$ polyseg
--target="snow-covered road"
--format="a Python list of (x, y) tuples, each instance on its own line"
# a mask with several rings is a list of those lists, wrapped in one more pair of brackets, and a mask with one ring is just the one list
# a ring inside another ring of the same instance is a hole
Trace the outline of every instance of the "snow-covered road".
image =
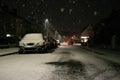
[(0, 80), (119, 80), (120, 78), (120, 65), (98, 57), (93, 52), (87, 51), (78, 47), (72, 46), (60, 46), (60, 47), (55, 50), (55, 51), (51, 53), (35, 54), (17, 54), (1, 57), (0, 58)]

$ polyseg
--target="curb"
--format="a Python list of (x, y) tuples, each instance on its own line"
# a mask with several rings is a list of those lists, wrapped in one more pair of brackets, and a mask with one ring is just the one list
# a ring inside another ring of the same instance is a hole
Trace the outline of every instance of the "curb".
[(98, 54), (98, 57), (103, 59), (107, 61), (109, 61), (109, 63), (117, 64), (118, 65), (119, 64), (120, 66), (120, 62), (118, 62), (114, 57), (114, 60), (110, 59), (110, 57), (102, 57), (106, 55), (105, 54), (101, 52), (93, 50), (94, 49), (90, 49), (83, 47), (81, 47), (81, 48), (92, 52), (96, 54), (97, 56)]
[(101, 55), (105, 55), (101, 52), (99, 52), (92, 49), (84, 48), (86, 47), (80, 47), (82, 48), (95, 53)]
[(8, 53), (0, 55), (0, 57), (2, 57), (15, 54), (19, 52), (18, 51), (16, 52)]

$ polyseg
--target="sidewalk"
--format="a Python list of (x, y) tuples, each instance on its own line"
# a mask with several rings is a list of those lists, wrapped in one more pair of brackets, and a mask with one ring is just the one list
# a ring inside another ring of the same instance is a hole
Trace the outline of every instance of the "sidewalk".
[(94, 54), (104, 59), (106, 59), (110, 61), (115, 62), (120, 64), (120, 51), (116, 51), (105, 49), (94, 48), (84, 47), (80, 47), (85, 49), (93, 52), (97, 54)]
[(0, 56), (3, 56), (16, 53), (18, 52), (18, 48), (16, 47), (14, 48), (6, 48), (0, 49)]

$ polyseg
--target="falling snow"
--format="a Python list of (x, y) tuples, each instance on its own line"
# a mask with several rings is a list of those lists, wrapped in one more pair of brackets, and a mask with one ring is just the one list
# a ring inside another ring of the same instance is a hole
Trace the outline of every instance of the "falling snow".
[(25, 7), (25, 4), (22, 4), (22, 7)]
[(40, 0), (43, 2), (44, 2), (44, 0)]
[(34, 14), (33, 10), (31, 13), (32, 14)]
[(73, 1), (69, 0), (70, 5), (72, 2)]
[(79, 20), (78, 23), (81, 23), (81, 20)]
[(60, 11), (63, 12), (64, 12), (65, 8), (61, 8)]
[(47, 13), (44, 12), (41, 14), (45, 15)]
[(77, 1), (73, 1), (73, 4), (77, 3), (75, 2)]
[[(77, 27), (87, 25), (88, 23), (92, 23), (96, 24), (96, 22), (97, 22), (102, 18), (109, 15), (113, 8), (110, 6), (113, 5), (114, 0), (112, 3), (111, 0), (105, 0), (107, 1), (101, 0), (1, 0), (1, 6), (5, 5), (11, 8), (11, 10), (15, 8), (16, 10), (17, 8), (17, 15), (22, 17), (28, 19), (27, 16), (30, 15), (30, 18), (33, 18), (34, 16), (38, 18), (39, 18), (40, 21), (45, 21), (42, 19), (45, 19), (47, 17), (52, 19), (56, 25), (60, 25), (60, 27), (64, 24), (68, 26), (74, 27), (70, 25), (74, 22), (79, 26)], [(64, 20), (66, 20), (67, 21), (62, 21), (64, 16)], [(61, 24), (58, 23), (62, 22), (61, 23)], [(82, 20), (82, 23), (81, 24), (81, 22)], [(78, 20), (79, 22), (79, 23), (78, 23)], [(100, 15), (101, 14), (103, 15)], [(42, 17), (39, 17), (40, 16)], [(98, 17), (95, 17), (96, 16)], [(80, 21), (79, 20), (80, 19)]]
[(97, 11), (94, 11), (94, 15), (97, 16)]
[(41, 3), (37, 3), (37, 6), (41, 5), (39, 4)]
[(88, 7), (92, 7), (89, 5), (88, 3)]
[(72, 12), (72, 9), (69, 9), (69, 14), (73, 13)]

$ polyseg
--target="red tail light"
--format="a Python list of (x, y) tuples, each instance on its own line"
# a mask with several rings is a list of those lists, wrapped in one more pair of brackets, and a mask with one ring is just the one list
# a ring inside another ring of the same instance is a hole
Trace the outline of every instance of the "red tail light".
[(49, 43), (46, 41), (42, 43), (45, 45), (47, 45)]

